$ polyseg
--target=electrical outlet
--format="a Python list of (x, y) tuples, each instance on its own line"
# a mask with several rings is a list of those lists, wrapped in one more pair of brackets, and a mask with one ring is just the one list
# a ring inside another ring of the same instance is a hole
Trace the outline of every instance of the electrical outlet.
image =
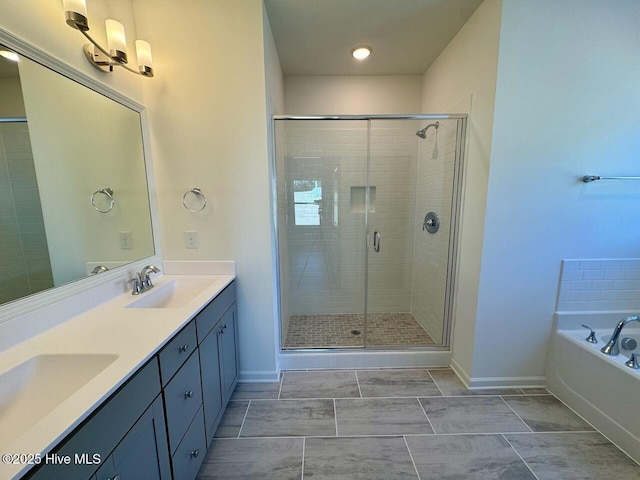
[(123, 249), (132, 249), (132, 233), (129, 231), (121, 231), (120, 233), (119, 231), (120, 239), (120, 248)]
[(198, 249), (199, 247), (199, 235), (197, 231), (185, 231), (185, 245), (187, 249)]

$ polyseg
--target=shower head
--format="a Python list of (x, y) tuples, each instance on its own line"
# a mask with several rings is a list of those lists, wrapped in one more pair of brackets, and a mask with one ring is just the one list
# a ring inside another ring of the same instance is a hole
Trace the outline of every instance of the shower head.
[(435, 123), (427, 125), (425, 128), (416, 132), (416, 135), (423, 139), (425, 139), (427, 130), (431, 127), (435, 127), (436, 131), (439, 127), (439, 122), (435, 122)]

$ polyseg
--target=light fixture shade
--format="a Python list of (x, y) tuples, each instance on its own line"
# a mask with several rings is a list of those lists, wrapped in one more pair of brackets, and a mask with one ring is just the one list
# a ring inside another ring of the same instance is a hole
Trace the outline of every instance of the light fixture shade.
[(63, 0), (63, 8), (65, 12), (66, 22), (74, 28), (81, 30), (89, 30), (87, 16), (86, 0)]
[(140, 68), (145, 67), (152, 67), (152, 60), (151, 47), (149, 43), (143, 40), (137, 40), (135, 41), (137, 60)]
[(108, 45), (110, 52), (110, 54), (114, 61), (121, 63), (127, 63), (126, 40), (124, 26), (115, 20), (111, 19), (105, 21)]
[(86, 17), (87, 13), (86, 0), (63, 0), (63, 7), (65, 11), (70, 11), (81, 14)]
[(367, 46), (361, 46), (354, 48), (352, 51), (352, 56), (358, 60), (363, 60), (370, 56), (370, 55), (372, 51), (371, 47)]

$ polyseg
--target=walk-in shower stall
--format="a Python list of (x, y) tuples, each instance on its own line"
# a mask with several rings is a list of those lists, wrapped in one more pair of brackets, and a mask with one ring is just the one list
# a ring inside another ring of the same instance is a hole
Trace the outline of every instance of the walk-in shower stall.
[(282, 350), (365, 348), (410, 348), (448, 345), (452, 310), (457, 227), (459, 214), (463, 151), (466, 117), (462, 115), (413, 115), (409, 116), (274, 117), (276, 222), (278, 249), (280, 337)]

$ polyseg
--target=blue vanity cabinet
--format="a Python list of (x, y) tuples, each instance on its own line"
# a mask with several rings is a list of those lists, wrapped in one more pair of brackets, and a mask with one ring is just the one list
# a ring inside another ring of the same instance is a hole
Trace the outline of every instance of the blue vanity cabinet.
[(195, 353), (187, 361), (163, 390), (163, 394), (165, 401), (166, 414), (169, 443), (171, 453), (174, 454), (185, 434), (202, 405), (202, 395), (199, 356)]
[(172, 457), (173, 475), (173, 480), (194, 480), (207, 453), (207, 446), (205, 436), (205, 431), (202, 406), (200, 408)]
[(237, 381), (238, 371), (237, 330), (235, 286), (233, 281), (191, 321), (182, 329), (144, 366), (139, 370), (87, 420), (55, 448), (52, 453), (62, 456), (80, 456), (92, 462), (80, 462), (69, 465), (43, 465), (27, 474), (26, 478), (37, 480), (189, 480), (195, 479)]
[(220, 325), (206, 337), (199, 345), (199, 349), (201, 368), (204, 417), (207, 445), (210, 445), (223, 411), (223, 401), (221, 380), (220, 373), (219, 344), (220, 338)]
[(236, 385), (238, 373), (238, 366), (235, 283), (231, 283), (223, 292), (200, 312), (196, 318), (197, 334), (200, 342), (199, 347), (201, 371), (205, 429), (207, 445), (211, 444), (216, 430), (228, 401)]
[(231, 396), (237, 383), (239, 362), (238, 362), (237, 339), (237, 310), (235, 302), (232, 307), (227, 311), (221, 320), (220, 349), (222, 379), (223, 395), (223, 401), (225, 406)]
[[(115, 393), (87, 420), (66, 439), (61, 442), (50, 454), (60, 457), (70, 456), (71, 464), (44, 464), (27, 477), (38, 480), (85, 480), (91, 477), (102, 465), (131, 430), (150, 408), (160, 393), (160, 378), (157, 357), (154, 357)], [(157, 464), (164, 465), (165, 474), (169, 459), (169, 453), (166, 447), (166, 434), (161, 426), (164, 427), (164, 418), (157, 413), (161, 405), (152, 409), (156, 439), (148, 444), (133, 444), (131, 455), (136, 456), (141, 452), (154, 449)], [(99, 456), (99, 461), (95, 456)]]
[(171, 480), (171, 473), (167, 443), (162, 397), (158, 396), (154, 402), (137, 422), (107, 459), (103, 461), (96, 475), (95, 480)]

